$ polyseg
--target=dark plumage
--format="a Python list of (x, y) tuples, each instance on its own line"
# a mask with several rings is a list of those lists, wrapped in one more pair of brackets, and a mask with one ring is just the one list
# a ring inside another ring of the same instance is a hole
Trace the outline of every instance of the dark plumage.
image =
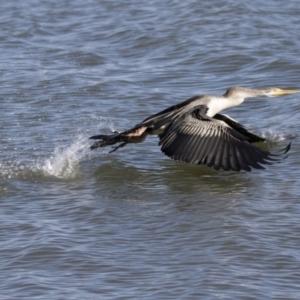
[(199, 96), (195, 96), (179, 104), (170, 107), (160, 112), (149, 117), (131, 129), (120, 133), (116, 132), (111, 135), (100, 135), (92, 136), (91, 139), (99, 139), (90, 147), (93, 149), (121, 143), (110, 152), (113, 152), (129, 143), (138, 143), (143, 141), (148, 134), (156, 134), (159, 138), (159, 144), (163, 153), (176, 160), (194, 164), (204, 164), (217, 170), (221, 169), (226, 170), (241, 171), (239, 170), (251, 171), (251, 168), (263, 169), (263, 164), (270, 164), (279, 160), (283, 154), (290, 150), (290, 144), (285, 148), (281, 154), (273, 154), (268, 151), (258, 148), (252, 144), (258, 142), (264, 142), (264, 139), (248, 131), (239, 123), (225, 115), (219, 114), (221, 110), (241, 104), (245, 98), (263, 96), (267, 96), (271, 97), (299, 92), (295, 90), (282, 90), (277, 88), (261, 89), (254, 90), (238, 87), (228, 88), (226, 93), (222, 96), (205, 95)]

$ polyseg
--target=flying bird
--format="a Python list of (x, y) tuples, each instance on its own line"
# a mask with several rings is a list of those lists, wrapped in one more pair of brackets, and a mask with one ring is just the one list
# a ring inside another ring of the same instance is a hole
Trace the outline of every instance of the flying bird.
[[(99, 140), (92, 145), (90, 149), (102, 148), (109, 145), (120, 144), (112, 148), (111, 153), (122, 147), (130, 143), (142, 143), (148, 135), (158, 135), (162, 152), (173, 159), (187, 163), (207, 165), (217, 170), (222, 169), (226, 171), (232, 170), (237, 171), (243, 170), (251, 172), (251, 168), (264, 169), (263, 164), (270, 164), (279, 160), (281, 154), (274, 154), (253, 145), (253, 143), (260, 142), (265, 142), (265, 139), (249, 132), (245, 127), (226, 115), (218, 113), (221, 111), (241, 104), (247, 98), (267, 96), (272, 97), (285, 95), (300, 92), (300, 91), (292, 89), (283, 90), (278, 88), (252, 89), (240, 87), (230, 87), (223, 96), (207, 95), (198, 95), (190, 98), (185, 101), (164, 110), (147, 118), (132, 128), (123, 132), (115, 132), (109, 135), (95, 135), (89, 138)], [(290, 144), (281, 152), (285, 153), (288, 152), (290, 148)]]

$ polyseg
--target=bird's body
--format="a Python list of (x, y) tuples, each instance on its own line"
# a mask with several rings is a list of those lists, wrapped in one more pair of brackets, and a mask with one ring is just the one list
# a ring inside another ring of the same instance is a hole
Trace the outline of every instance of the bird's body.
[[(277, 88), (261, 89), (250, 89), (239, 87), (230, 87), (223, 96), (205, 95), (195, 96), (185, 101), (170, 107), (160, 112), (149, 117), (129, 130), (120, 133), (116, 132), (111, 135), (100, 135), (92, 136), (91, 139), (97, 139), (101, 140), (92, 145), (91, 149), (112, 145), (117, 143), (121, 143), (110, 152), (112, 152), (129, 143), (138, 143), (143, 141), (148, 134), (155, 134), (159, 136), (161, 149), (165, 154), (176, 160), (182, 161), (195, 164), (205, 164), (216, 169), (231, 170), (238, 171), (243, 170), (250, 171), (251, 167), (261, 169), (261, 164), (269, 164), (273, 161), (278, 161), (278, 155), (272, 154), (268, 151), (255, 147), (252, 143), (265, 141), (266, 140), (249, 132), (241, 125), (234, 120), (225, 115), (219, 114), (222, 110), (239, 105), (243, 102), (245, 98), (253, 97), (266, 96), (271, 97), (299, 92), (295, 90), (282, 90)], [(289, 145), (285, 150), (286, 153), (289, 149)]]

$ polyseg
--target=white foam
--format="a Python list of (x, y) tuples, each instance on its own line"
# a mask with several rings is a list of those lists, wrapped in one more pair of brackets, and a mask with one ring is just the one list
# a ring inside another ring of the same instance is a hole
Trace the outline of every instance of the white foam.
[(289, 134), (282, 132), (274, 132), (273, 130), (269, 130), (262, 133), (262, 137), (266, 139), (268, 141), (275, 142), (279, 142), (295, 138), (298, 135)]
[(74, 142), (69, 145), (65, 147), (56, 147), (53, 153), (50, 158), (46, 159), (37, 167), (43, 171), (44, 175), (48, 175), (53, 176), (60, 178), (72, 178), (76, 177), (80, 166), (79, 163), (87, 154), (90, 150), (88, 145), (87, 138), (82, 136), (78, 136)]
[(89, 147), (89, 143), (86, 137), (79, 135), (72, 143), (65, 146), (58, 146), (53, 150), (53, 154), (46, 158), (40, 157), (36, 160), (28, 161), (19, 160), (15, 161), (0, 162), (0, 179), (19, 179), (32, 180), (43, 179), (51, 177), (70, 179), (78, 176), (80, 168), (80, 163), (90, 152)]
[[(50, 154), (48, 153), (46, 157), (44, 156), (35, 157), (35, 159), (31, 159), (26, 156), (24, 160), (20, 155), (13, 157), (14, 160), (0, 161), (0, 179), (26, 179), (33, 180), (40, 179), (45, 180), (53, 178), (71, 179), (79, 176), (80, 172), (80, 162), (96, 155), (99, 155), (99, 151), (95, 152), (89, 150), (91, 143), (88, 138), (91, 134), (79, 134), (75, 136), (74, 140), (65, 144), (61, 144), (55, 147)], [(104, 131), (108, 131), (112, 132), (116, 130), (114, 123), (109, 118), (99, 117), (97, 116), (92, 119), (93, 123), (99, 123), (97, 128), (94, 134)], [(35, 148), (31, 150), (35, 153)]]

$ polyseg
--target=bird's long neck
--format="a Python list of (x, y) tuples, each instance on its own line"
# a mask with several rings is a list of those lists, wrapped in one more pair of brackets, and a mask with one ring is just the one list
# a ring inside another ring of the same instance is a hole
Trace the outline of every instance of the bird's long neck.
[(207, 116), (212, 117), (216, 114), (223, 110), (236, 106), (240, 104), (244, 101), (245, 98), (243, 97), (237, 97), (229, 98), (224, 95), (225, 96), (214, 97), (207, 106), (208, 106)]

